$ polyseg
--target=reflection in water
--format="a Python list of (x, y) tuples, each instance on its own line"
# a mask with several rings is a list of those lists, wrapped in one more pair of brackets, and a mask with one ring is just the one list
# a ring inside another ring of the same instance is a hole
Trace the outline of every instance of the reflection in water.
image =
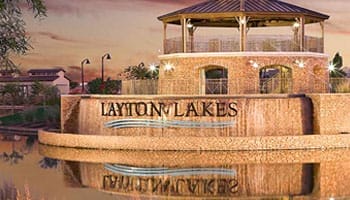
[[(65, 180), (75, 187), (88, 187), (116, 195), (132, 198), (137, 197), (171, 197), (180, 199), (185, 198), (215, 198), (260, 199), (327, 199), (331, 197), (347, 199), (350, 195), (349, 187), (350, 187), (350, 150), (304, 151), (222, 152), (184, 152), (168, 151), (164, 152), (130, 151), (84, 150), (40, 146), (40, 150), (43, 155), (65, 160), (72, 160), (63, 162)], [(222, 169), (235, 171), (235, 175), (219, 175), (215, 174), (171, 176), (165, 174), (145, 177), (138, 174), (124, 174), (117, 171), (111, 171), (105, 168), (108, 158), (112, 163), (144, 170), (158, 168), (158, 169), (209, 168)]]
[(59, 161), (57, 159), (47, 158), (49, 157), (44, 157), (43, 159), (39, 161), (40, 167), (44, 169), (53, 168), (57, 168)]
[(231, 169), (217, 168), (190, 168), (170, 169), (165, 167), (153, 168), (144, 168), (127, 166), (116, 164), (105, 164), (105, 169), (106, 169), (114, 173), (116, 173), (128, 176), (140, 176), (147, 177), (165, 175), (169, 176), (202, 175), (214, 174), (217, 175), (229, 175), (233, 176), (237, 173), (235, 171)]
[[(336, 199), (350, 199), (350, 154), (350, 150), (344, 149), (321, 151), (270, 151), (238, 152), (212, 151), (208, 152), (192, 151), (122, 151), (74, 149), (45, 146), (37, 144), (36, 138), (20, 137), (11, 137), (2, 137), (0, 144), (1, 157), (4, 162), (0, 162), (0, 199), (13, 195), (15, 190), (24, 197), (27, 189), (32, 199), (82, 199), (143, 199), (166, 198), (171, 197), (177, 199), (207, 198), (212, 199), (222, 198), (249, 199), (328, 199), (332, 197)], [(114, 166), (128, 167), (146, 172), (167, 169), (178, 171), (190, 169), (210, 169), (235, 172), (231, 174), (176, 174), (179, 176), (173, 176), (169, 174), (151, 174), (151, 176), (140, 176), (143, 174), (122, 173), (106, 169), (106, 163), (115, 163)], [(11, 160), (17, 159), (17, 165), (10, 165)], [(38, 154), (38, 146), (41, 156)]]

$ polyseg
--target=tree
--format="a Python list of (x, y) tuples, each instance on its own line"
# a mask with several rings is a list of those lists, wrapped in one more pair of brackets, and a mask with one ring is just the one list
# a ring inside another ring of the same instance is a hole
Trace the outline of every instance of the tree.
[(330, 77), (333, 78), (341, 78), (346, 76), (346, 73), (342, 70), (343, 62), (342, 56), (338, 53), (336, 53), (334, 57), (330, 63)]
[(43, 0), (0, 0), (0, 61), (5, 60), (9, 60), (9, 54), (12, 53), (23, 55), (31, 48), (32, 48), (29, 43), (29, 38), (25, 30), (25, 24), (22, 13), (23, 2), (26, 3), (27, 7), (31, 9), (34, 14), (34, 18), (38, 18), (46, 16), (46, 8), (44, 4)]
[(145, 66), (146, 65), (142, 62), (138, 65), (134, 66), (130, 66), (128, 67), (124, 70), (123, 74), (125, 74), (127, 79), (131, 80), (148, 79), (158, 79), (158, 71), (159, 66), (157, 66), (156, 65), (155, 70), (151, 70)]
[(3, 97), (3, 99), (7, 100), (7, 94), (10, 98), (10, 100), (12, 107), (12, 113), (14, 113), (14, 107), (18, 101), (19, 99), (23, 99), (20, 94), (21, 90), (19, 85), (14, 83), (12, 83), (4, 85), (1, 91), (1, 93)]
[[(60, 100), (59, 91), (56, 86), (52, 86), (41, 83), (37, 81), (31, 86), (32, 88), (32, 94), (31, 96), (35, 104), (40, 104), (42, 103), (44, 107), (47, 105), (55, 105), (59, 104), (59, 98)], [(42, 99), (37, 99), (37, 97), (39, 97)]]
[(70, 81), (70, 89), (73, 89), (79, 86), (79, 83), (74, 81)]
[[(108, 77), (104, 84), (104, 88), (102, 88), (102, 82), (101, 78), (97, 78), (89, 82), (88, 83), (88, 90), (90, 94), (118, 94), (121, 88), (121, 81), (117, 80), (112, 80), (109, 78)], [(103, 89), (103, 91), (100, 90)]]

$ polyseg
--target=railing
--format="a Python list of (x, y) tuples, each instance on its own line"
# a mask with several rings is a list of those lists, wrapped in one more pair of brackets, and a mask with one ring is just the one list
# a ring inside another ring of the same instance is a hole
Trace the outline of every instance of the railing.
[[(246, 51), (253, 51), (276, 52), (290, 52), (299, 51), (299, 44), (295, 42), (294, 36), (286, 35), (248, 35), (247, 40), (247, 44)], [(187, 42), (187, 46), (188, 52), (236, 52), (240, 51), (239, 37), (229, 37), (221, 36), (219, 37), (194, 37), (193, 42), (189, 41)], [(324, 48), (323, 42), (322, 38), (315, 37), (309, 36), (305, 36), (305, 47), (304, 51), (311, 52), (318, 52), (322, 53)], [(182, 53), (182, 38), (177, 38), (167, 39), (165, 45), (165, 54), (178, 53)]]
[(264, 78), (260, 79), (260, 93), (268, 94), (269, 93), (292, 93), (292, 82), (293, 82), (291, 78), (285, 78), (273, 77), (271, 78)]
[[(188, 95), (213, 94), (265, 94), (276, 93), (274, 94), (283, 93), (323, 93), (327, 92), (336, 93), (350, 93), (350, 78), (334, 78), (330, 79), (329, 83), (318, 80), (317, 79), (308, 81), (304, 88), (295, 88), (292, 78), (288, 78), (272, 77), (273, 78), (251, 79), (236, 79), (232, 80), (228, 79), (209, 79), (202, 81), (188, 79), (158, 80), (137, 80), (123, 82), (122, 94), (124, 95), (128, 94), (137, 95), (176, 94)], [(304, 86), (299, 84), (300, 87)]]
[(228, 92), (228, 80), (226, 79), (207, 79), (206, 82), (206, 94), (227, 94)]

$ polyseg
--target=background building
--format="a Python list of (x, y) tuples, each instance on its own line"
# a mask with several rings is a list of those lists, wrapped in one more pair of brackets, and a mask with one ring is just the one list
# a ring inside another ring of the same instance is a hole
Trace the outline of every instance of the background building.
[(25, 96), (29, 95), (31, 91), (31, 86), (36, 82), (38, 82), (52, 86), (56, 86), (60, 92), (60, 94), (68, 94), (70, 89), (70, 79), (66, 76), (65, 75), (65, 70), (58, 68), (54, 68), (56, 69), (32, 69), (28, 71), (28, 75), (24, 76), (19, 75), (15, 73), (11, 74), (6, 73), (2, 73), (0, 77), (0, 86), (3, 86), (10, 83), (18, 84), (21, 88)]

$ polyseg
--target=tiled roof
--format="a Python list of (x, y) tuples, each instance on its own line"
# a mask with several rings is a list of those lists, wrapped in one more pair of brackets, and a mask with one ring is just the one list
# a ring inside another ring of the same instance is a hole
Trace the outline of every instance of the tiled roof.
[[(191, 14), (214, 13), (230, 13), (230, 12), (234, 13), (238, 12), (253, 13), (269, 13), (276, 14), (280, 13), (283, 14), (294, 13), (301, 14), (310, 16), (325, 20), (329, 18), (329, 16), (321, 13), (304, 8), (291, 4), (282, 1), (276, 0), (207, 0), (207, 1), (185, 8), (162, 16), (158, 17), (159, 21), (165, 18), (183, 14)], [(242, 4), (241, 1), (245, 1)]]
[(64, 72), (66, 71), (60, 68), (56, 68), (54, 69), (32, 69), (27, 72), (30, 73), (57, 73), (61, 71), (65, 71)]
[(58, 76), (22, 76), (16, 77), (6, 76), (2, 76), (4, 77), (0, 77), (0, 82), (27, 82), (44, 81), (53, 81), (60, 77)]

